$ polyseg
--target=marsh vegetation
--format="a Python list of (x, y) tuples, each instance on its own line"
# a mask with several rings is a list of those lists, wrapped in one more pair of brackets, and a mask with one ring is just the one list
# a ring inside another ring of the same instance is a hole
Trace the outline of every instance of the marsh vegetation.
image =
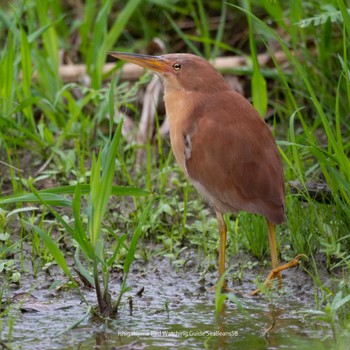
[[(75, 348), (83, 346), (109, 349), (117, 346), (167, 348), (228, 348), (233, 345), (255, 348), (293, 348), (346, 349), (349, 340), (350, 262), (350, 115), (350, 24), (349, 3), (344, 0), (324, 1), (209, 1), (196, 0), (62, 1), (17, 0), (0, 4), (0, 258), (0, 348)], [(148, 72), (124, 73), (121, 62), (111, 64), (105, 53), (110, 50), (149, 53), (191, 52), (212, 60), (236, 90), (248, 98), (271, 127), (283, 158), (287, 191), (287, 220), (277, 231), (281, 259), (287, 261), (301, 252), (310, 258), (298, 268), (285, 274), (282, 291), (267, 291), (257, 298), (243, 297), (260, 284), (270, 267), (266, 225), (263, 218), (246, 213), (226, 218), (229, 228), (227, 255), (230, 267), (226, 278), (238, 294), (208, 293), (208, 288), (215, 284), (218, 241), (217, 226), (212, 210), (186, 181), (171, 153), (161, 98), (151, 97), (151, 102), (159, 100), (154, 109), (152, 125), (140, 134), (143, 108), (150, 96), (146, 88), (152, 77)], [(211, 334), (212, 330), (225, 333), (224, 337)], [(39, 324), (41, 331), (32, 331)]]

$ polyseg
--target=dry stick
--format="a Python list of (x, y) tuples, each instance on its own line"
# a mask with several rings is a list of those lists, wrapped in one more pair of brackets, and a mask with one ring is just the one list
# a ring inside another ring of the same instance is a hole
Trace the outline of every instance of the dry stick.
[[(87, 74), (87, 67), (83, 64), (71, 64), (59, 66), (59, 74), (62, 80), (66, 82), (71, 82), (78, 81)], [(219, 57), (213, 60), (212, 63), (216, 69), (223, 70), (241, 67), (245, 67), (249, 65), (249, 57), (239, 56), (229, 56), (227, 57)], [(122, 80), (136, 80), (140, 77), (144, 70), (140, 67), (129, 63), (123, 64), (122, 73)], [(265, 66), (271, 59), (268, 53), (258, 54), (258, 61), (261, 66)], [(287, 61), (287, 59), (283, 51), (276, 51), (274, 54), (276, 61), (280, 64)], [(103, 68), (103, 74), (107, 74), (115, 68), (115, 63), (106, 63)]]
[[(160, 81), (157, 76), (154, 76), (151, 81), (147, 86), (146, 91), (144, 97), (143, 106), (137, 137), (137, 143), (142, 145), (146, 144), (148, 140), (152, 137), (154, 122), (156, 111), (156, 107), (158, 103), (161, 91), (162, 91), (162, 85)], [(137, 152), (136, 161), (136, 165), (139, 165), (145, 157), (146, 151), (141, 147)]]
[[(59, 74), (61, 78), (64, 82), (72, 82), (79, 81), (87, 75), (87, 66), (83, 64), (70, 64), (68, 65), (61, 65), (59, 68)], [(140, 77), (144, 70), (140, 67), (129, 64), (125, 64), (122, 69), (122, 80), (136, 80)], [(103, 68), (103, 74), (107, 74), (112, 71), (115, 67), (115, 63), (106, 63)]]

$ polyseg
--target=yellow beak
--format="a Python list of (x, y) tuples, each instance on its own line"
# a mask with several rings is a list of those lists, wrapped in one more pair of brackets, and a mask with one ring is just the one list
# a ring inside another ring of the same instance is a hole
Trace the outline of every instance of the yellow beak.
[(114, 57), (128, 62), (133, 63), (144, 68), (149, 69), (156, 72), (161, 73), (171, 72), (172, 68), (169, 62), (161, 56), (154, 56), (138, 54), (134, 54), (121, 52), (107, 52), (107, 54)]

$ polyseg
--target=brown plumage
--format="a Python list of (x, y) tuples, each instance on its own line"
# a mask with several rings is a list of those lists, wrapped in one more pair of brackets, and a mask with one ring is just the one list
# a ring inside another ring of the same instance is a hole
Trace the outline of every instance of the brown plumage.
[(283, 168), (277, 147), (269, 128), (254, 108), (243, 96), (232, 90), (219, 72), (208, 62), (202, 58), (189, 54), (170, 54), (157, 57), (124, 53), (110, 52), (112, 56), (131, 62), (154, 71), (161, 77), (165, 88), (164, 99), (170, 130), (170, 137), (173, 152), (178, 162), (190, 181), (196, 188), (210, 203), (216, 211), (220, 233), (219, 274), (223, 273), (225, 269), (226, 229), (222, 214), (228, 212), (236, 213), (242, 210), (263, 215), (268, 221), (270, 249), (273, 269), (265, 283), (276, 277), (281, 281), (280, 271), (297, 264), (299, 256), (289, 263), (279, 267), (275, 235), (274, 224), (281, 224), (285, 219), (285, 196)]

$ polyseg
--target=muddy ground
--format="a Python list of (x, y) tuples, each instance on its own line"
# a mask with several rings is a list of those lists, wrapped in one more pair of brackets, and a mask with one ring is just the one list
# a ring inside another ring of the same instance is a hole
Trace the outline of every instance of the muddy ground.
[[(4, 348), (19, 349), (134, 349), (152, 348), (157, 349), (228, 349), (232, 346), (259, 349), (300, 349), (307, 348), (320, 349), (329, 348), (333, 341), (330, 326), (312, 317), (306, 310), (316, 309), (315, 297), (319, 292), (312, 278), (302, 267), (294, 268), (283, 272), (283, 286), (280, 292), (275, 292), (269, 297), (262, 295), (252, 297), (248, 294), (255, 289), (254, 280), (258, 275), (263, 276), (268, 274), (268, 267), (259, 264), (253, 269), (244, 268), (242, 282), (231, 280), (234, 274), (229, 274), (229, 286), (234, 289), (239, 302), (245, 311), (240, 310), (233, 301), (227, 300), (225, 310), (217, 320), (215, 316), (215, 293), (208, 290), (216, 283), (217, 273), (207, 265), (215, 262), (206, 262), (193, 251), (184, 250), (179, 258), (187, 262), (182, 266), (164, 257), (151, 257), (150, 262), (134, 261), (128, 281), (131, 290), (123, 297), (118, 317), (114, 320), (100, 321), (89, 316), (73, 329), (64, 331), (86, 316), (87, 308), (76, 291), (62, 288), (52, 288), (53, 283), (65, 280), (58, 267), (53, 265), (47, 272), (40, 272), (37, 278), (33, 279), (30, 271), (22, 276), (20, 287), (6, 289), (3, 298), (3, 305), (9, 304), (10, 314), (3, 318), (1, 337)], [(117, 298), (122, 273), (117, 271), (112, 274), (111, 283), (112, 298)], [(252, 258), (240, 254), (230, 258), (230, 264), (243, 264)], [(85, 287), (82, 291), (91, 304), (95, 305), (95, 293)], [(331, 279), (320, 260), (319, 272), (325, 281)], [(142, 296), (136, 295), (143, 288)]]

